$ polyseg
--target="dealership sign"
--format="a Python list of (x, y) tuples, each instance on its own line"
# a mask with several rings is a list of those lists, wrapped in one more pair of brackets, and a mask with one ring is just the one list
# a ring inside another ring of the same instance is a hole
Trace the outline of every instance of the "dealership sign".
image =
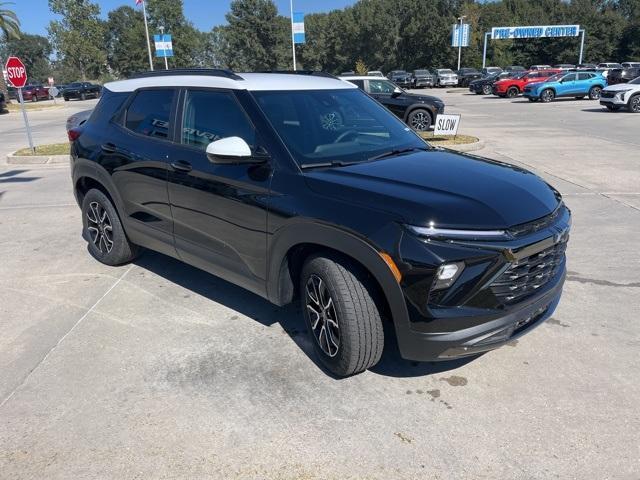
[(491, 39), (520, 39), (543, 38), (566, 37), (576, 37), (579, 35), (580, 25), (552, 25), (550, 26), (527, 26), (505, 27), (493, 27), (491, 31)]

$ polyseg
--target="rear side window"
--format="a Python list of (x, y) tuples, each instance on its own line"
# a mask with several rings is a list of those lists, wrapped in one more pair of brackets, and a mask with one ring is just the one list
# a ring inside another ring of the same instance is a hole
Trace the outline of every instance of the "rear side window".
[(91, 114), (90, 121), (103, 124), (109, 122), (120, 109), (125, 101), (129, 96), (129, 92), (113, 92), (105, 88), (103, 88), (100, 100)]
[(256, 132), (244, 112), (233, 95), (227, 92), (211, 91), (187, 91), (184, 109), (182, 131), (182, 143), (199, 149), (206, 150), (208, 144), (216, 140), (234, 136), (242, 138), (251, 146), (256, 146)]
[(364, 90), (364, 80), (348, 80), (355, 85), (359, 88)]
[(587, 80), (593, 78), (594, 75), (593, 74), (585, 73), (578, 73), (578, 80)]
[(126, 110), (125, 127), (135, 133), (146, 136), (167, 139), (171, 128), (170, 121), (171, 108), (175, 91), (172, 89), (156, 89), (152, 90), (143, 90), (138, 92)]

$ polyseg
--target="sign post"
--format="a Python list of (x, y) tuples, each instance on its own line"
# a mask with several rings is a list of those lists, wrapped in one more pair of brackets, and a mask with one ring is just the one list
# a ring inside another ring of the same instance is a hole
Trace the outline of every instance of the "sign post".
[(304, 16), (303, 12), (293, 12), (293, 0), (290, 0), (291, 28), (292, 49), (293, 63), (293, 68), (294, 72), (297, 68), (296, 57), (296, 52), (295, 45), (305, 43)]
[(22, 89), (25, 85), (27, 81), (27, 75), (26, 68), (21, 60), (16, 57), (9, 57), (6, 63), (5, 68), (7, 72), (7, 78), (10, 85), (18, 89), (18, 96), (25, 124), (29, 145), (32, 152), (35, 153), (35, 149), (33, 143), (30, 126), (28, 120), (23, 98)]

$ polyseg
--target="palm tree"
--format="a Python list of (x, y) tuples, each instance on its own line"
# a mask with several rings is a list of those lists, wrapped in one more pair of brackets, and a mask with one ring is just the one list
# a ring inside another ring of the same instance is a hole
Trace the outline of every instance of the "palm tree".
[[(5, 7), (12, 3), (6, 2), (0, 2), (0, 41), (10, 38), (19, 38), (20, 34), (20, 23), (15, 13)], [(9, 100), (7, 86), (4, 79), (4, 75), (0, 74), (0, 92), (4, 93), (7, 100)], [(4, 60), (0, 59), (0, 63), (4, 66)]]

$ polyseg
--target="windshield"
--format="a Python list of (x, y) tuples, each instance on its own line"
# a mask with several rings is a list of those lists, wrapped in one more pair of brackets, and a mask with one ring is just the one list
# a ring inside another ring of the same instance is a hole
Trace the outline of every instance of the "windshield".
[(448, 69), (440, 69), (439, 68), (438, 73), (443, 74), (453, 74), (454, 72), (452, 70)]
[(416, 75), (428, 75), (429, 73), (429, 71), (427, 70), (415, 70), (414, 73)]
[(381, 105), (358, 89), (284, 91), (257, 91), (252, 93), (268, 119), (300, 166), (325, 162), (361, 162), (389, 151), (410, 148), (428, 148), (427, 144), (403, 123)]
[(557, 74), (547, 78), (546, 82), (557, 82), (564, 78), (565, 74)]
[(640, 84), (640, 76), (628, 82), (630, 84)]

